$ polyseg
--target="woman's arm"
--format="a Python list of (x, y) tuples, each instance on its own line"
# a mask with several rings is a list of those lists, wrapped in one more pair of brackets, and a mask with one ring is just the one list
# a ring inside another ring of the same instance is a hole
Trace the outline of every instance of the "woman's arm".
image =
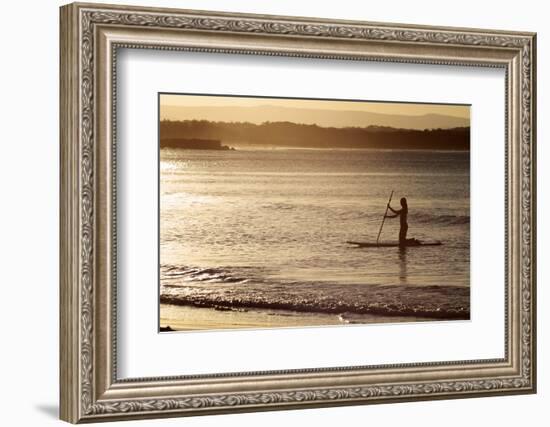
[(395, 215), (390, 215), (386, 214), (385, 217), (388, 218), (395, 218), (400, 215), (402, 210), (397, 210), (397, 211), (392, 208), (388, 202), (387, 208), (392, 211)]

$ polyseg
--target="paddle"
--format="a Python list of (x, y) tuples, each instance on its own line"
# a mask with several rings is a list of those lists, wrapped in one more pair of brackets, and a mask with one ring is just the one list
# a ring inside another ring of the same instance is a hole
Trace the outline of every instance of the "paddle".
[(388, 210), (389, 206), (391, 202), (394, 191), (392, 190), (390, 195), (389, 200), (387, 204), (386, 209), (379, 231), (376, 242), (377, 246), (379, 244), (379, 240), (382, 230), (386, 217)]

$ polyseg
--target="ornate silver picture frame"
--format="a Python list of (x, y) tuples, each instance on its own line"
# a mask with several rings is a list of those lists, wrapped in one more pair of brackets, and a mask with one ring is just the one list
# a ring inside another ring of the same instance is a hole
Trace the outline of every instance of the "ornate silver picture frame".
[[(529, 33), (328, 20), (75, 3), (61, 7), (60, 122), (61, 151), (60, 286), (60, 417), (72, 423), (299, 408), (530, 393), (536, 392), (536, 235), (535, 130), (536, 35)], [(506, 75), (502, 95), (505, 100), (505, 186), (505, 279), (502, 284), (505, 293), (503, 358), (316, 368), (144, 378), (121, 379), (117, 374), (117, 302), (116, 117), (117, 53), (120, 49), (144, 49), (307, 58), (501, 68)]]

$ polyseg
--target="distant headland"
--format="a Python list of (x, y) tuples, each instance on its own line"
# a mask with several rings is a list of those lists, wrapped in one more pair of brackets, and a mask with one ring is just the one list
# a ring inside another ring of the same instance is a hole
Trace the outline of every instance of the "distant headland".
[(284, 122), (265, 122), (259, 125), (248, 122), (215, 122), (204, 120), (187, 120), (181, 121), (161, 120), (160, 125), (161, 147), (219, 150), (231, 150), (232, 148), (221, 143), (236, 145), (249, 145), (271, 147), (316, 148), (395, 149), (457, 150), (464, 151), (470, 150), (470, 127), (440, 128), (419, 130), (395, 128), (383, 126), (351, 127), (342, 128)]
[(200, 150), (235, 150), (235, 148), (226, 145), (222, 145), (221, 140), (205, 139), (201, 139), (193, 138), (195, 139), (179, 138), (160, 138), (160, 147), (163, 148), (191, 149)]

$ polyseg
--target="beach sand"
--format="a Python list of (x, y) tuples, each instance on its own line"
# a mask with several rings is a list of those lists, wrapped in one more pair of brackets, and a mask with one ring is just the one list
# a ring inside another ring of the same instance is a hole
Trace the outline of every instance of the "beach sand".
[(252, 329), (312, 326), (325, 326), (378, 323), (394, 323), (428, 321), (433, 321), (434, 319), (409, 316), (393, 317), (395, 316), (362, 315), (356, 318), (350, 317), (343, 318), (335, 314), (313, 313), (306, 313), (277, 310), (250, 310), (246, 311), (226, 310), (219, 310), (211, 308), (201, 308), (190, 306), (183, 306), (167, 304), (160, 304), (160, 327), (169, 327), (175, 331), (208, 330), (233, 329)]

